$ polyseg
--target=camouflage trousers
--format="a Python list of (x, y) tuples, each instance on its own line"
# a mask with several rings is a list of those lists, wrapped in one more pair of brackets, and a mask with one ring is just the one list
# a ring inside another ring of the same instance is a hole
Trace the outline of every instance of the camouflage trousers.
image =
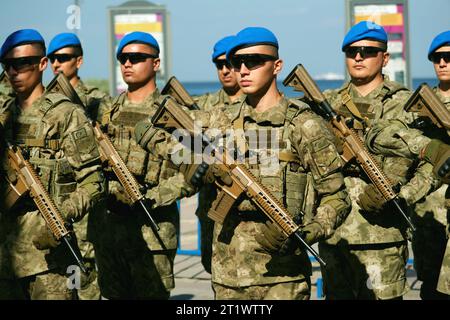
[(446, 295), (448, 300), (450, 297), (450, 240), (448, 240), (447, 243), (446, 249), (443, 260), (438, 281), (437, 288), (438, 291)]
[(422, 281), (420, 292), (420, 297), (424, 300), (448, 299), (448, 296), (437, 291), (437, 285), (440, 271), (443, 261), (447, 240), (444, 226), (426, 226), (416, 223), (417, 229), (413, 236), (412, 247), (414, 255), (414, 267), (417, 273), (417, 278)]
[(436, 191), (427, 196), (426, 200), (417, 204), (412, 219), (417, 228), (416, 232), (413, 234), (412, 243), (412, 247), (414, 255), (414, 267), (417, 273), (417, 278), (422, 281), (420, 295), (423, 300), (427, 300), (448, 299), (450, 296), (440, 293), (437, 289), (438, 280), (440, 271), (442, 265), (447, 242), (447, 216), (446, 199), (450, 197), (450, 190), (446, 184)]
[(238, 288), (225, 286), (214, 282), (212, 284), (214, 295), (216, 300), (309, 300), (311, 293), (311, 284), (309, 276), (308, 278), (296, 281), (263, 285), (258, 285)]
[(364, 300), (387, 299), (392, 299), (401, 298), (409, 289), (406, 277), (406, 265), (408, 257), (408, 249), (406, 241), (398, 243), (357, 245), (331, 245), (323, 243), (319, 243), (319, 251), (320, 255), (327, 264), (326, 268), (322, 268), (322, 272), (324, 287), (324, 292), (327, 300), (334, 300), (343, 299), (347, 300), (360, 299)]
[(200, 222), (201, 233), (201, 261), (204, 268), (207, 272), (211, 274), (212, 246), (214, 227), (214, 221), (207, 216), (208, 212), (211, 207), (213, 201), (216, 197), (217, 193), (214, 187), (208, 185), (200, 189), (198, 197), (199, 203), (196, 214)]
[(150, 250), (142, 235), (141, 226), (137, 219), (133, 219), (132, 214), (121, 217), (111, 212), (105, 220), (104, 238), (95, 242), (96, 261), (98, 268), (98, 282), (102, 296), (108, 299), (141, 299), (164, 300), (170, 298), (170, 290), (174, 288), (173, 264), (177, 249), (161, 250)]
[(94, 247), (92, 243), (86, 239), (88, 238), (87, 234), (88, 224), (87, 218), (91, 216), (87, 215), (84, 219), (74, 225), (74, 229), (78, 237), (78, 243), (81, 254), (86, 268), (87, 268), (88, 272), (87, 274), (83, 274), (81, 280), (81, 287), (77, 291), (79, 300), (99, 300), (101, 295), (97, 280), (97, 269), (95, 261), (95, 256)]
[(0, 279), (0, 300), (76, 300), (76, 289), (69, 289), (68, 282), (68, 278), (64, 275), (52, 272), (44, 273), (19, 279)]

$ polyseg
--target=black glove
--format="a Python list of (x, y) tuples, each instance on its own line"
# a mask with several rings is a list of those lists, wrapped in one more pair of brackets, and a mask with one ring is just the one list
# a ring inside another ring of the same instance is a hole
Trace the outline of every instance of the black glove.
[(39, 250), (44, 250), (53, 248), (57, 247), (60, 243), (60, 241), (56, 240), (53, 234), (47, 226), (43, 226), (38, 230), (37, 234), (33, 237), (32, 241), (35, 247)]
[(364, 211), (372, 213), (377, 213), (381, 212), (384, 207), (386, 203), (386, 200), (375, 187), (374, 185), (370, 184), (365, 187), (364, 192), (360, 194), (359, 198), (357, 202), (358, 204)]

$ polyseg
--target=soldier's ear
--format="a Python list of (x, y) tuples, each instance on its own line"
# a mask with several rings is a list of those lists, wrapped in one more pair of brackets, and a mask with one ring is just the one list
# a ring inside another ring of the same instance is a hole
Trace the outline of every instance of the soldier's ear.
[(155, 58), (153, 61), (153, 69), (155, 72), (159, 70), (161, 61), (160, 58)]
[(78, 56), (76, 59), (76, 65), (77, 69), (80, 69), (81, 65), (82, 65), (84, 60), (83, 61), (83, 56)]
[(283, 60), (281, 59), (277, 59), (274, 63), (274, 69), (273, 74), (276, 75), (280, 73), (283, 67)]
[(386, 66), (388, 63), (390, 59), (390, 54), (388, 52), (384, 52), (383, 55), (383, 67), (387, 67)]
[(39, 63), (39, 71), (42, 72), (47, 68), (48, 63), (48, 59), (47, 57), (43, 57), (43, 59), (42, 57)]

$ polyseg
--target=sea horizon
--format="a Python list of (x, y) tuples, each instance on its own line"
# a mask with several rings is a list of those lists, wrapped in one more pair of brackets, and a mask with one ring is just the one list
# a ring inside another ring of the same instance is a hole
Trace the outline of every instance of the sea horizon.
[[(195, 96), (218, 91), (221, 87), (220, 82), (218, 81), (187, 81), (182, 83), (186, 89), (191, 95)], [(315, 80), (320, 89), (323, 91), (330, 89), (337, 89), (341, 87), (345, 82), (345, 80)], [(431, 87), (437, 86), (438, 80), (435, 78), (427, 78), (419, 77), (417, 78), (413, 78), (412, 82), (412, 86), (411, 90), (415, 90), (423, 83), (427, 83)], [(279, 90), (289, 97), (294, 97), (302, 94), (294, 91), (291, 87), (287, 88), (283, 86), (282, 81), (277, 81), (278, 86)]]

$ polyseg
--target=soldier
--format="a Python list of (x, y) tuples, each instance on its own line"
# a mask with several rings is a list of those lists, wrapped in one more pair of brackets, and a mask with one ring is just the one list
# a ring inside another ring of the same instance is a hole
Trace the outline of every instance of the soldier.
[[(213, 128), (236, 128), (256, 137), (257, 141), (237, 140), (237, 145), (247, 149), (242, 152), (251, 171), (281, 202), (285, 204), (295, 220), (304, 228), (306, 242), (310, 244), (329, 237), (349, 212), (349, 202), (341, 173), (341, 162), (333, 142), (333, 138), (322, 119), (313, 113), (307, 105), (299, 101), (286, 99), (279, 93), (275, 80), (282, 69), (283, 62), (278, 56), (278, 42), (272, 31), (259, 27), (252, 27), (241, 30), (225, 55), (232, 65), (242, 90), (247, 96), (244, 102), (223, 109), (227, 116), (225, 119), (215, 115), (220, 112), (216, 111), (204, 119), (212, 119), (206, 126)], [(213, 240), (212, 275), (213, 288), (216, 299), (310, 299), (310, 286), (311, 263), (305, 250), (299, 247), (294, 239), (285, 237), (245, 196), (228, 214), (223, 224), (215, 223)], [(164, 157), (171, 153), (170, 147), (165, 147), (166, 140), (162, 140), (158, 130), (143, 121), (136, 126), (136, 137), (140, 144)], [(318, 208), (310, 214), (302, 214), (309, 199), (305, 199), (310, 187), (316, 193)], [(215, 175), (227, 183), (226, 175), (213, 165), (206, 176)]]
[(93, 120), (98, 120), (99, 109), (102, 100), (109, 99), (109, 96), (95, 87), (85, 85), (78, 75), (78, 71), (83, 63), (83, 50), (79, 38), (74, 33), (60, 33), (51, 40), (49, 46), (47, 56), (51, 63), (51, 67), (55, 75), (62, 71), (68, 79), (80, 98), (86, 110), (87, 115)]
[[(225, 54), (228, 47), (233, 42), (234, 36), (227, 36), (218, 41), (214, 46), (212, 60), (216, 67), (219, 81), (222, 85), (221, 89), (214, 93), (210, 93), (200, 96), (195, 99), (198, 106), (202, 109), (208, 111), (213, 111), (222, 108), (226, 108), (234, 103), (240, 104), (245, 98), (237, 81), (236, 76), (226, 58)], [(214, 187), (208, 186), (203, 186), (199, 192), (199, 205), (195, 213), (199, 218), (201, 225), (201, 253), (202, 265), (207, 272), (211, 274), (212, 238), (214, 223), (207, 215), (213, 200), (217, 195)]]
[[(79, 39), (74, 33), (60, 33), (51, 40), (49, 45), (47, 56), (50, 61), (53, 72), (56, 76), (61, 71), (66, 76), (82, 101), (87, 115), (91, 119), (96, 119), (99, 106), (102, 99), (108, 99), (109, 97), (98, 89), (94, 87), (87, 87), (83, 82), (78, 75), (78, 71), (83, 62), (83, 50)], [(97, 274), (95, 264), (95, 255), (93, 245), (87, 238), (88, 222), (88, 216), (87, 216), (76, 225), (76, 231), (80, 236), (78, 240), (81, 253), (87, 266), (91, 272), (80, 290), (78, 290), (78, 295), (80, 300), (96, 300), (100, 299), (100, 291), (97, 282)]]
[[(105, 187), (99, 159), (99, 154), (91, 126), (82, 109), (63, 95), (45, 92), (42, 83), (42, 76), (48, 62), (45, 56), (45, 42), (41, 35), (34, 29), (23, 29), (10, 34), (1, 47), (0, 60), (4, 69), (7, 73), (17, 98), (1, 108), (0, 119), (5, 133), (5, 137), (11, 144), (21, 146), (29, 155), (29, 159), (43, 184), (67, 221), (80, 221), (104, 197)], [(11, 209), (3, 213), (0, 219), (0, 259), (0, 298), (5, 299), (71, 299), (76, 297), (76, 291), (67, 284), (66, 266), (74, 263), (66, 247), (59, 244), (50, 232), (34, 203), (28, 195), (19, 199)], [(10, 180), (16, 179), (15, 173), (4, 166)]]
[[(432, 193), (416, 205), (412, 216), (417, 229), (413, 236), (412, 242), (414, 255), (414, 265), (418, 279), (422, 281), (420, 292), (421, 298), (425, 300), (449, 299), (448, 279), (447, 282), (447, 289), (443, 286), (440, 293), (437, 289), (440, 268), (445, 269), (449, 262), (443, 260), (448, 236), (448, 211), (446, 202), (449, 197), (448, 184), (443, 184), (438, 190)], [(377, 152), (402, 154), (403, 156), (411, 158), (419, 156), (432, 162), (440, 162), (433, 160), (448, 154), (449, 147), (438, 140), (449, 142), (448, 133), (444, 130), (439, 129), (432, 125), (425, 127), (421, 126), (420, 130), (408, 128), (402, 121), (395, 120), (375, 125), (368, 135), (369, 139), (368, 147)], [(427, 58), (433, 62), (434, 68), (440, 84), (433, 90), (450, 111), (450, 30), (439, 35), (432, 41)], [(421, 154), (417, 151), (423, 149)], [(427, 145), (426, 149), (421, 147)]]
[(160, 94), (156, 86), (156, 74), (160, 66), (159, 45), (152, 35), (142, 32), (132, 32), (124, 37), (119, 44), (116, 57), (120, 63), (123, 79), (128, 85), (128, 90), (114, 99), (108, 112), (102, 115), (109, 137), (130, 171), (141, 185), (152, 189), (146, 194), (153, 202), (162, 206), (150, 212), (160, 227), (160, 231), (155, 234), (149, 225), (147, 217), (141, 208), (131, 206), (131, 201), (112, 171), (108, 172), (109, 188), (108, 209), (105, 221), (105, 231), (96, 254), (99, 271), (99, 283), (103, 297), (110, 299), (168, 299), (174, 286), (173, 265), (177, 247), (177, 232), (179, 228), (178, 211), (175, 199), (169, 198), (167, 188), (160, 188), (161, 180), (172, 179), (172, 187), (177, 186), (177, 173), (167, 161), (160, 161), (141, 148), (134, 139), (134, 127), (137, 122), (146, 118), (154, 111), (153, 104)]
[[(447, 209), (445, 202), (450, 196), (450, 191), (447, 184), (443, 184), (439, 189), (428, 196), (425, 201), (417, 204), (414, 212), (414, 216), (418, 230), (414, 235), (412, 243), (414, 255), (414, 265), (418, 279), (422, 281), (420, 293), (421, 298), (425, 300), (450, 299), (450, 292), (447, 286), (447, 294), (443, 294), (437, 290), (437, 286), (439, 277), (439, 271), (443, 261), (447, 240), (448, 232)], [(433, 90), (450, 111), (450, 31), (439, 34), (432, 42), (428, 54), (428, 58), (433, 64), (437, 76), (439, 80), (439, 85)], [(446, 132), (441, 130), (433, 130), (433, 128), (427, 128), (424, 132), (428, 137), (449, 142), (448, 137)]]
[[(407, 225), (395, 208), (386, 206), (370, 181), (355, 165), (349, 164), (344, 168), (345, 182), (352, 201), (352, 211), (332, 238), (319, 244), (320, 254), (328, 264), (326, 269), (322, 269), (326, 299), (401, 299), (409, 288), (406, 279), (406, 265), (408, 257), (407, 236)], [(351, 80), (340, 89), (324, 92), (337, 113), (347, 118), (363, 140), (371, 126), (385, 119), (400, 119), (408, 122), (413, 118), (403, 110), (403, 106), (410, 94), (409, 90), (397, 83), (390, 81), (382, 72), (382, 68), (387, 65), (389, 58), (387, 51), (387, 34), (381, 26), (369, 21), (362, 21), (351, 28), (345, 37), (342, 46)], [(427, 164), (417, 168), (424, 176), (423, 180), (411, 185), (405, 185), (411, 177), (409, 169), (415, 164), (412, 159), (399, 156), (386, 156), (377, 153), (376, 157), (384, 172), (395, 185), (399, 183), (404, 185), (400, 190), (400, 201), (412, 204), (426, 195), (430, 189), (431, 165)]]

